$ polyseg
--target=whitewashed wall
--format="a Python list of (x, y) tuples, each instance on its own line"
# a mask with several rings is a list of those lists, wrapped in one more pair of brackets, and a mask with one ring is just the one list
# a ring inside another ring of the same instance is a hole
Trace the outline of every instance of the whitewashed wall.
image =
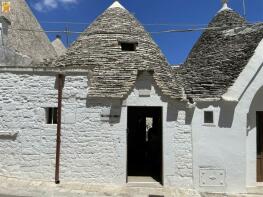
[[(256, 138), (256, 111), (263, 111), (263, 80), (262, 82), (263, 72), (262, 68), (251, 82), (242, 96), (239, 102), (216, 102), (212, 103), (206, 102), (206, 104), (202, 103), (198, 103), (194, 113), (192, 125), (193, 133), (194, 177), (194, 186), (200, 190), (209, 191), (232, 192), (246, 192), (247, 187), (253, 187), (257, 186), (256, 177), (256, 147), (257, 143)], [(225, 171), (225, 178), (223, 186), (215, 186), (215, 184), (221, 181), (220, 175), (208, 173), (206, 178), (202, 180), (202, 170), (203, 168), (211, 170), (213, 169), (219, 173), (223, 170)], [(207, 125), (203, 124), (204, 110), (213, 110), (215, 117), (215, 125)]]
[[(135, 88), (124, 102), (125, 106), (152, 106), (158, 107), (162, 107), (163, 119), (163, 179), (164, 185), (183, 187), (187, 188), (192, 187), (192, 135), (190, 123), (186, 120), (186, 116), (192, 111), (185, 108), (185, 103), (177, 103), (174, 101), (169, 101), (162, 97), (160, 92), (156, 86), (155, 86), (151, 76), (146, 73), (142, 73), (144, 74), (140, 75), (135, 86)], [(139, 90), (143, 88), (148, 88), (151, 90), (150, 97), (140, 97)], [(122, 113), (126, 119), (127, 107), (123, 107)], [(126, 122), (127, 120), (123, 121)]]
[(39, 179), (52, 179), (54, 174), (55, 131), (57, 129), (52, 125), (45, 125), (45, 107), (56, 106), (56, 98), (57, 92), (54, 87), (55, 83), (55, 77), (35, 76), (24, 74), (19, 75), (7, 73), (0, 73), (0, 132), (17, 132), (17, 136), (12, 138), (3, 136), (0, 139), (0, 175)]
[[(164, 185), (187, 187), (192, 187), (192, 143), (190, 122), (186, 119), (187, 115), (192, 110), (186, 110), (184, 103), (169, 102), (160, 96), (158, 89), (153, 86), (151, 76), (143, 74), (138, 80), (134, 89), (123, 103), (117, 100), (87, 99), (88, 87), (88, 79), (84, 76), (66, 76), (63, 94), (62, 127), (61, 170), (61, 181), (85, 181), (89, 183), (107, 183), (126, 184), (126, 159), (127, 148), (126, 144), (127, 106), (159, 106), (163, 108), (164, 179)], [(54, 180), (56, 135), (56, 125), (45, 125), (45, 107), (55, 107), (57, 103), (57, 91), (55, 87), (55, 76), (46, 76), (23, 74), (0, 73), (0, 122), (0, 132), (7, 131), (18, 132), (17, 136), (12, 138), (0, 137), (0, 175), (12, 176), (30, 179)], [(118, 120), (102, 121), (101, 113), (109, 108), (121, 116)], [(148, 83), (150, 88), (150, 97), (140, 97), (138, 91), (143, 85)]]
[[(229, 103), (221, 102), (219, 103), (198, 103), (194, 113), (192, 125), (193, 133), (193, 144), (194, 166), (194, 184), (196, 188), (203, 191), (224, 192), (245, 192), (246, 164), (246, 114), (243, 113), (234, 108), (236, 103)], [(214, 110), (214, 124), (204, 124), (204, 110)]]
[[(262, 57), (263, 45), (263, 39), (256, 50), (254, 55), (249, 61), (247, 65), (233, 85), (223, 97), (227, 101), (213, 102), (199, 102), (195, 109), (192, 122), (193, 142), (193, 154), (194, 184), (195, 188), (205, 191), (234, 192), (246, 192), (247, 187), (253, 187), (257, 186), (256, 177), (256, 111), (263, 111), (263, 68), (263, 61)], [(215, 124), (211, 125), (204, 124), (204, 111), (213, 109), (215, 117)]]

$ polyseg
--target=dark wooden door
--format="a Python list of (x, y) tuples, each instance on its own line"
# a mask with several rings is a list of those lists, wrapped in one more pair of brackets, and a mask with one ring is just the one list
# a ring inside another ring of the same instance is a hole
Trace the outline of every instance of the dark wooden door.
[(256, 116), (257, 122), (257, 182), (263, 182), (263, 112), (257, 112)]

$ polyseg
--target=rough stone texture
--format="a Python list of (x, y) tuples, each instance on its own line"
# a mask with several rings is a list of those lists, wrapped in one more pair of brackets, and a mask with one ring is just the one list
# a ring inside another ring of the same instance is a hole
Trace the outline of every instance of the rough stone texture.
[[(129, 95), (125, 104), (121, 105), (120, 101), (97, 99), (93, 100), (87, 99), (88, 80), (86, 76), (67, 76), (65, 82), (63, 93), (62, 124), (61, 169), (61, 181), (85, 181), (85, 183), (107, 183), (122, 184), (126, 183), (126, 151), (127, 106), (159, 106), (163, 108), (164, 161), (164, 185), (169, 186), (178, 186), (186, 188), (192, 188), (192, 157), (191, 128), (185, 121), (185, 111), (182, 103), (178, 112), (178, 106), (170, 106), (171, 103), (166, 101), (155, 86), (151, 86), (150, 98), (137, 96), (141, 85), (155, 81), (150, 76), (142, 76), (136, 84), (135, 88)], [(19, 177), (26, 179), (54, 180), (55, 149), (56, 141), (56, 125), (45, 125), (45, 107), (57, 107), (57, 91), (55, 87), (55, 76), (23, 74), (0, 73), (0, 86), (0, 119), (2, 123), (0, 127), (0, 175)], [(101, 113), (107, 108), (119, 110), (120, 119), (112, 121), (101, 121)], [(1, 132), (16, 132), (16, 136), (2, 136)]]
[(65, 54), (67, 49), (66, 48), (61, 40), (61, 38), (56, 38), (52, 43), (53, 46), (58, 56), (64, 55)]
[(4, 16), (0, 16), (0, 45), (1, 47), (6, 45), (7, 43), (8, 28), (11, 24), (9, 20), (5, 17)]
[[(85, 30), (76, 41), (68, 50), (66, 54), (51, 62), (48, 61), (43, 64), (50, 67), (55, 66), (66, 68), (70, 67), (81, 68), (86, 68), (92, 70), (92, 72), (89, 96), (94, 97), (122, 98), (126, 97), (133, 86), (140, 70), (154, 71), (154, 80), (163, 93), (164, 94), (176, 99), (181, 99), (184, 97), (182, 88), (175, 78), (173, 76), (172, 69), (168, 64), (164, 56), (159, 49), (150, 36), (134, 17), (126, 10), (118, 7), (108, 9), (92, 23), (92, 25)], [(119, 43), (122, 41), (139, 43), (135, 51), (122, 51)]]
[[(181, 102), (175, 102), (171, 100), (167, 100), (163, 95), (154, 82), (152, 75), (144, 71), (141, 75), (139, 75), (134, 88), (129, 95), (125, 101), (125, 105), (130, 106), (158, 106), (162, 107), (163, 111), (163, 162), (164, 164), (163, 169), (164, 185), (168, 185), (180, 187), (185, 188), (192, 188), (193, 183), (192, 164), (192, 137), (191, 126), (186, 119), (189, 111), (185, 109), (185, 103)], [(144, 89), (148, 87), (151, 90), (150, 97), (140, 97), (139, 94), (140, 89)], [(122, 110), (122, 114), (126, 116), (127, 112)]]
[(236, 12), (232, 10), (224, 10), (220, 12), (212, 19), (212, 20), (208, 26), (209, 27), (218, 27), (233, 28), (243, 26), (247, 24), (246, 20), (242, 17)]
[(23, 67), (31, 65), (32, 61), (32, 59), (27, 56), (21, 54), (11, 49), (10, 49), (3, 47), (0, 46), (0, 67), (3, 66), (5, 66), (20, 67), (25, 66)]
[[(45, 124), (45, 107), (57, 107), (57, 90), (55, 90), (55, 77), (49, 76), (39, 76), (24, 74), (19, 75), (7, 73), (1, 73), (0, 81), (2, 85), (0, 88), (1, 93), (0, 98), (0, 121), (1, 119), (0, 133), (6, 131), (13, 132), (17, 132), (17, 135), (13, 137), (9, 136), (1, 136), (0, 139), (0, 173), (3, 175), (22, 177), (26, 179), (38, 179), (53, 180), (54, 174), (55, 153), (56, 135), (56, 125), (49, 125)], [(87, 85), (87, 81), (86, 77), (75, 77), (74, 86), (71, 84), (67, 91), (64, 92), (64, 95), (79, 95), (79, 92), (83, 92), (86, 91)], [(62, 129), (67, 133), (63, 133), (65, 140), (70, 139), (65, 128)], [(65, 112), (63, 112), (63, 117), (65, 117)], [(67, 81), (71, 81), (70, 77)]]
[[(50, 76), (20, 75), (2, 73), (0, 78), (2, 83), (0, 101), (1, 110), (0, 115), (2, 123), (0, 129), (0, 131), (11, 131), (19, 133), (14, 137), (4, 137), (0, 138), (0, 145), (1, 157), (0, 155), (1, 174), (29, 179), (54, 180), (55, 149), (56, 143), (56, 125), (49, 125), (45, 124), (45, 107), (57, 107), (57, 90), (55, 90), (55, 77)], [(63, 94), (62, 131), (61, 166), (61, 180), (84, 180), (90, 183), (94, 182), (99, 183), (120, 183), (120, 175), (125, 172), (124, 167), (119, 159), (121, 154), (124, 150), (124, 137), (120, 138), (117, 131), (125, 131), (125, 128), (112, 127), (108, 124), (100, 121), (100, 114), (104, 105), (93, 105), (87, 108), (87, 77), (76, 76), (74, 77), (67, 77)]]
[[(38, 62), (44, 59), (52, 58), (56, 57), (56, 53), (52, 45), (47, 36), (43, 31), (43, 30), (31, 11), (25, 0), (9, 0), (11, 3), (11, 10), (8, 14), (1, 13), (1, 15), (4, 15), (11, 23), (10, 29), (8, 31), (8, 39), (7, 41), (8, 47), (12, 48), (23, 54), (28, 56), (32, 58), (37, 62)], [(0, 0), (0, 4), (5, 1), (6, 0)], [(25, 30), (35, 30), (33, 31), (23, 31)]]
[(192, 140), (192, 134), (191, 125), (186, 124), (186, 118), (187, 113), (185, 112), (188, 110), (180, 110), (182, 111), (178, 111), (177, 124), (175, 128), (176, 132), (175, 131), (174, 141), (175, 145), (176, 143), (175, 156), (177, 159), (175, 162), (176, 168), (175, 173), (179, 175), (177, 178), (179, 180), (175, 180), (177, 183), (178, 186), (181, 182), (185, 182), (186, 178), (187, 180), (188, 178), (188, 184), (191, 185), (191, 182), (189, 182), (192, 178), (193, 174), (193, 165), (192, 167), (193, 161)]
[(188, 98), (197, 99), (201, 99), (220, 98), (235, 81), (246, 65), (254, 53), (256, 48), (263, 37), (263, 25), (261, 24), (252, 25), (246, 24), (245, 19), (240, 16), (232, 10), (225, 10), (218, 13), (208, 26), (208, 28), (221, 28), (219, 29), (206, 30), (195, 45), (183, 66), (179, 69), (175, 69), (175, 75), (182, 79), (180, 80), (184, 85), (186, 94)]

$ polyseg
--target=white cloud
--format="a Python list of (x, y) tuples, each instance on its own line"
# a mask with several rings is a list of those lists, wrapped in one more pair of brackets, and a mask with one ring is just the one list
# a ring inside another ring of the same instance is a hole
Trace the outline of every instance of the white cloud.
[(66, 6), (71, 4), (75, 4), (78, 3), (79, 0), (40, 0), (40, 1), (34, 4), (34, 8), (38, 11), (47, 11), (55, 9), (59, 7), (60, 6)]

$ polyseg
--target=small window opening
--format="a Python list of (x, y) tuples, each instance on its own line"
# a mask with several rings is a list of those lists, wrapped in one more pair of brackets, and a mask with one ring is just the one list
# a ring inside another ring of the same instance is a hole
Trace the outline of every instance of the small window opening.
[(137, 43), (130, 43), (126, 42), (122, 42), (120, 43), (122, 51), (135, 51), (136, 49)]
[(214, 123), (214, 120), (213, 111), (205, 111), (204, 114), (204, 123)]
[(57, 107), (53, 107), (55, 108), (46, 108), (46, 124), (57, 124)]

